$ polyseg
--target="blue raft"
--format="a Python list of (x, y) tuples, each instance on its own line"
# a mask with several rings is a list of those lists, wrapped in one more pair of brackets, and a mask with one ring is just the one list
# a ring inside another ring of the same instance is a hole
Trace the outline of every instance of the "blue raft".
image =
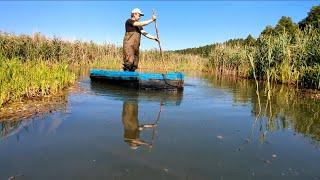
[(119, 71), (103, 70), (95, 69), (91, 69), (90, 72), (90, 77), (92, 81), (104, 81), (108, 83), (141, 89), (183, 89), (184, 79), (184, 75), (179, 72), (171, 72), (166, 74), (156, 73), (143, 73), (139, 72)]

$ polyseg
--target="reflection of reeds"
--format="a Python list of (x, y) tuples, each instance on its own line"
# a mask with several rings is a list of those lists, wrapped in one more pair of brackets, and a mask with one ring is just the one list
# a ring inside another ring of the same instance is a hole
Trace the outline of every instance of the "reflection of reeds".
[[(6, 138), (13, 135), (19, 134), (20, 131), (24, 129), (28, 130), (27, 128), (29, 124), (33, 122), (33, 119), (38, 118), (43, 118), (46, 114), (54, 112), (59, 111), (65, 112), (67, 107), (66, 100), (66, 94), (61, 94), (57, 96), (55, 96), (42, 98), (37, 100), (29, 100), (22, 103), (19, 102), (13, 103), (6, 107), (1, 109), (0, 120), (1, 127), (0, 132), (0, 139)], [(57, 127), (61, 123), (60, 120), (53, 120), (48, 128), (49, 133), (54, 131)]]
[(64, 93), (60, 93), (53, 96), (38, 97), (33, 99), (24, 100), (21, 102), (14, 102), (0, 109), (0, 122), (9, 120), (14, 121), (22, 119), (27, 119), (33, 117), (34, 115), (41, 114), (44, 112), (46, 112), (58, 110), (65, 110), (66, 108), (66, 94)]
[(249, 53), (248, 56), (248, 58), (252, 67), (252, 70), (256, 85), (256, 92), (258, 100), (259, 110), (259, 115), (261, 112), (261, 107), (260, 98), (259, 89), (259, 85), (258, 80), (256, 75), (254, 59), (252, 53)]
[(3, 139), (15, 134), (19, 132), (26, 124), (26, 122), (20, 121), (8, 121), (4, 122), (1, 122), (0, 125), (1, 123), (0, 135), (0, 139)]
[[(258, 133), (261, 141), (265, 141), (266, 135), (267, 133), (289, 128), (296, 132), (304, 135), (310, 137), (317, 142), (320, 143), (320, 106), (319, 99), (310, 98), (305, 94), (295, 89), (289, 88), (284, 85), (273, 85), (270, 89), (271, 93), (270, 100), (267, 94), (264, 93), (264, 89), (266, 89), (267, 83), (259, 83), (260, 100), (256, 93), (256, 84), (245, 80), (235, 80), (228, 77), (220, 77), (214, 76), (208, 78), (209, 81), (215, 88), (232, 89), (233, 95), (233, 101), (236, 103), (248, 103), (252, 104), (252, 111), (255, 118), (253, 125), (253, 129), (254, 133)], [(305, 99), (301, 97), (306, 96)]]

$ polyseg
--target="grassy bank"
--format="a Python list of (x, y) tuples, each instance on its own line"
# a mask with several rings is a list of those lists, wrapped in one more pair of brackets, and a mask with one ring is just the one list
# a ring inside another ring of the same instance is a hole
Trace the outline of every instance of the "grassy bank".
[[(24, 62), (40, 59), (47, 62), (56, 63), (63, 62), (75, 66), (83, 66), (102, 67), (110, 69), (122, 69), (122, 48), (111, 44), (104, 44), (100, 45), (92, 42), (74, 41), (69, 41), (63, 40), (57, 37), (51, 38), (46, 37), (38, 33), (31, 35), (17, 35), (5, 33), (0, 33), (0, 54), (7, 59), (17, 58)], [(184, 70), (202, 70), (207, 60), (196, 55), (183, 55), (172, 52), (164, 52), (162, 57), (160, 56), (160, 52), (156, 50), (149, 50), (140, 52), (139, 68), (141, 71), (146, 70), (161, 70), (165, 71)]]
[(207, 69), (211, 71), (217, 71), (222, 73), (231, 72), (239, 76), (251, 78), (253, 77), (253, 70), (250, 62), (252, 62), (257, 75), (257, 78), (261, 80), (269, 80), (273, 82), (289, 84), (293, 84), (304, 87), (320, 89), (320, 33), (319, 29), (310, 28), (303, 31), (297, 31), (294, 36), (290, 35), (285, 31), (276, 35), (261, 35), (254, 43), (254, 45), (250, 45), (238, 42), (238, 43), (229, 44), (225, 43), (214, 46), (208, 57), (210, 62), (207, 65)]
[(111, 44), (98, 45), (91, 42), (71, 41), (62, 40), (56, 37), (52, 38), (45, 37), (39, 33), (36, 33), (32, 35), (17, 35), (8, 33), (0, 32), (0, 107), (8, 103), (28, 98), (40, 97), (57, 93), (75, 82), (76, 78), (75, 74), (69, 70), (69, 66), (80, 66), (93, 63), (98, 59), (103, 59), (112, 57), (115, 58), (120, 55), (120, 49)]
[(0, 107), (10, 102), (20, 100), (23, 98), (31, 98), (37, 96), (42, 96), (57, 93), (62, 89), (72, 84), (75, 80), (75, 75), (68, 70), (68, 66), (63, 63), (52, 63), (40, 60), (24, 62), (18, 59), (7, 59), (0, 55)]
[[(26, 98), (31, 98), (35, 96), (41, 96), (53, 94), (70, 85), (76, 80), (76, 74), (69, 70), (69, 66), (76, 67), (86, 67), (122, 70), (122, 48), (116, 46), (111, 44), (107, 44), (99, 45), (92, 42), (74, 41), (67, 41), (56, 37), (52, 38), (45, 37), (39, 33), (31, 35), (18, 35), (0, 32), (0, 107), (10, 102), (17, 101)], [(169, 52), (164, 52), (161, 58), (159, 51), (155, 50), (141, 52), (140, 56), (139, 71), (162, 71), (203, 70), (208, 60), (196, 55), (181, 55), (177, 53)]]
[[(208, 62), (208, 59), (200, 57), (201, 56), (187, 54), (185, 55), (177, 54), (179, 53), (164, 52), (162, 58), (159, 51), (153, 50), (145, 51), (140, 53), (139, 66), (138, 71), (166, 72), (171, 71), (201, 71), (205, 70), (205, 66)], [(113, 58), (107, 57), (96, 61), (90, 64), (90, 67), (95, 68), (102, 68), (109, 69), (122, 70), (122, 66), (123, 62), (122, 58), (115, 57)]]
[[(264, 31), (257, 39), (249, 36), (245, 39), (235, 39), (222, 43), (218, 43), (210, 46), (210, 51), (208, 51), (208, 46), (202, 48), (179, 51), (179, 53), (186, 54), (199, 54), (208, 59), (205, 69), (208, 71), (226, 75), (233, 75), (238, 77), (253, 78), (253, 71), (255, 71), (258, 80), (265, 80), (269, 82), (288, 84), (292, 84), (301, 87), (307, 88), (320, 89), (320, 29), (318, 28), (308, 27), (302, 30), (296, 28), (293, 33), (285, 29), (277, 31), (269, 32)], [(199, 52), (203, 49), (203, 53)]]

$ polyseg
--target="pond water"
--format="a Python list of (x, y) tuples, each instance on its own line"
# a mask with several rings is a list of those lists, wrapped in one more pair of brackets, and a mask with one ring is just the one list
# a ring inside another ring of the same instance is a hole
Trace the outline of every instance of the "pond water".
[(180, 92), (139, 91), (100, 83), (92, 83), (88, 77), (81, 78), (78, 85), (83, 90), (75, 92), (71, 91), (66, 94), (67, 101), (60, 104), (58, 110), (53, 110), (43, 115), (17, 121), (2, 121), (0, 143), (0, 179), (14, 178), (19, 179), (132, 179), (268, 179), (320, 179), (319, 165), (320, 161), (320, 101), (303, 96), (293, 89), (286, 86), (273, 86), (271, 92), (271, 99), (267, 98), (263, 84), (260, 84), (260, 98), (257, 97), (255, 83), (251, 81), (235, 79), (204, 74), (191, 74), (186, 74), (184, 91)]

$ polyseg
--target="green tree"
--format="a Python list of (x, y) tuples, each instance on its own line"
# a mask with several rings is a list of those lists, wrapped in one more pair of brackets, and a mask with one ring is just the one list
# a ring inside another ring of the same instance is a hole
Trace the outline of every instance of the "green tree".
[(320, 28), (320, 5), (316, 6), (313, 6), (308, 14), (308, 16), (304, 19), (297, 24), (299, 24), (299, 28), (303, 30), (305, 28), (308, 26), (312, 26), (316, 28)]
[(274, 30), (279, 34), (282, 34), (284, 32), (288, 33), (290, 36), (294, 36), (296, 32), (298, 29), (298, 28), (297, 24), (294, 23), (290, 17), (282, 16), (280, 20), (278, 21), (277, 25), (276, 25)]
[(270, 36), (275, 34), (275, 31), (273, 27), (269, 25), (267, 26), (266, 27), (263, 31), (262, 31), (260, 35), (266, 36)]
[(252, 46), (254, 46), (256, 41), (256, 39), (251, 36), (251, 35), (250, 33), (244, 41), (245, 45)]

